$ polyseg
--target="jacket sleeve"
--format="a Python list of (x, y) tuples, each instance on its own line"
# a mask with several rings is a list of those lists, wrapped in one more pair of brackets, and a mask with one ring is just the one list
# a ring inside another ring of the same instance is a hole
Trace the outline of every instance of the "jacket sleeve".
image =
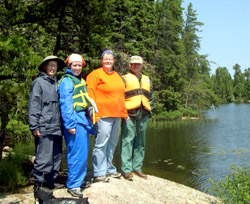
[(59, 101), (61, 113), (62, 118), (64, 127), (68, 130), (76, 127), (77, 122), (75, 116), (76, 113), (75, 112), (73, 109), (74, 102), (73, 101), (73, 95), (74, 85), (72, 81), (69, 78), (65, 77), (60, 83), (59, 88), (58, 86)]
[(29, 123), (29, 127), (32, 133), (39, 130), (40, 126), (39, 122), (42, 110), (42, 90), (40, 84), (38, 80), (35, 80), (32, 84), (29, 99), (28, 109)]

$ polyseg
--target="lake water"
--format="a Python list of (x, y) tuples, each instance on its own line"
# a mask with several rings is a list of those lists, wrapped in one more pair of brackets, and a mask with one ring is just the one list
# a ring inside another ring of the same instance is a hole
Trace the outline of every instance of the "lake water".
[[(210, 186), (209, 177), (216, 181), (224, 178), (224, 176), (229, 175), (232, 164), (236, 166), (241, 166), (245, 163), (250, 167), (250, 104), (238, 104), (232, 103), (230, 104), (220, 105), (217, 109), (211, 110), (204, 113), (204, 118), (196, 120), (187, 120), (171, 122), (164, 121), (154, 122), (150, 122), (148, 127), (146, 139), (146, 154), (143, 167), (143, 171), (148, 174), (153, 175), (173, 181), (196, 189), (208, 193), (213, 194), (208, 189)], [(118, 171), (120, 170), (120, 148), (118, 144), (114, 157), (114, 163), (117, 167)], [(91, 162), (91, 157), (94, 141), (94, 137), (90, 135), (90, 145), (88, 171), (92, 171)], [(64, 161), (63, 167), (66, 166)]]
[[(146, 154), (143, 168), (143, 172), (153, 175), (177, 182), (205, 192), (210, 193), (207, 189), (210, 185), (209, 178), (214, 180), (223, 179), (224, 176), (230, 174), (230, 169), (233, 162), (235, 166), (242, 166), (245, 162), (249, 167), (250, 161), (250, 104), (238, 104), (232, 103), (230, 104), (220, 105), (217, 109), (208, 111), (203, 115), (206, 117), (198, 120), (189, 120), (173, 122), (166, 122), (150, 123), (148, 129), (146, 139)], [(119, 171), (120, 164), (119, 144), (114, 157), (114, 162)], [(93, 137), (91, 140), (91, 146), (93, 146)]]

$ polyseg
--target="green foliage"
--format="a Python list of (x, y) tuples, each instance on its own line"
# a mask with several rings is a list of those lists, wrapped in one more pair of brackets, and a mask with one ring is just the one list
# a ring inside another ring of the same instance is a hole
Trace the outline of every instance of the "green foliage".
[(28, 160), (28, 157), (26, 156), (22, 153), (14, 150), (13, 152), (8, 155), (8, 157), (3, 160), (0, 164), (0, 191), (3, 192), (13, 191), (17, 189), (21, 186), (23, 186), (28, 182), (28, 178), (26, 177), (24, 172), (22, 168), (22, 164), (23, 162)]
[[(198, 34), (203, 23), (198, 21), (196, 11), (190, 3), (185, 13), (181, 6), (182, 0), (167, 0), (157, 1), (147, 0), (143, 1), (137, 0), (111, 0), (103, 1), (93, 0), (79, 1), (75, 0), (69, 1), (38, 1), (14, 0), (12, 1), (0, 1), (0, 9), (2, 16), (0, 24), (0, 53), (2, 57), (0, 64), (0, 76), (5, 78), (0, 84), (0, 116), (3, 124), (8, 124), (9, 114), (27, 125), (27, 112), (29, 92), (32, 81), (38, 72), (37, 67), (45, 56), (53, 54), (65, 59), (72, 51), (83, 55), (87, 63), (83, 70), (83, 78), (95, 68), (100, 67), (100, 55), (104, 49), (113, 49), (116, 61), (114, 68), (118, 73), (123, 74), (129, 71), (128, 63), (130, 55), (141, 55), (145, 62), (143, 72), (151, 77), (156, 97), (155, 114), (191, 108), (193, 110), (203, 110), (218, 102), (217, 95), (224, 101), (250, 99), (249, 90), (249, 83), (239, 83), (242, 78), (236, 78), (233, 89), (227, 84), (224, 87), (229, 87), (227, 91), (219, 89), (222, 87), (217, 81), (209, 80), (210, 65), (206, 55), (199, 55), (200, 41)], [(246, 72), (245, 78), (249, 78)]]
[(186, 60), (187, 62), (187, 72), (184, 74), (188, 77), (186, 78), (192, 79), (196, 77), (199, 72), (198, 71), (201, 66), (199, 64), (199, 56), (198, 52), (200, 48), (200, 39), (197, 35), (196, 33), (200, 31), (197, 26), (201, 26), (204, 24), (198, 21), (197, 20), (197, 14), (195, 10), (193, 10), (192, 4), (191, 2), (188, 6), (187, 10), (185, 23), (184, 30), (182, 34), (182, 39), (184, 44)]
[(215, 193), (215, 195), (221, 198), (222, 202), (226, 204), (244, 204), (249, 203), (250, 199), (249, 188), (250, 190), (250, 169), (248, 169), (245, 163), (242, 168), (240, 167), (236, 167), (232, 164), (231, 170), (232, 174), (230, 175), (225, 176), (225, 180), (221, 180), (221, 178), (218, 182), (214, 182), (214, 181), (210, 179), (212, 186), (211, 190)]
[(192, 117), (196, 117), (200, 115), (200, 111), (189, 108), (184, 109), (186, 108), (181, 109), (181, 111), (183, 116)]
[(206, 110), (210, 108), (211, 104), (213, 104), (217, 105), (218, 101), (218, 98), (213, 92), (209, 86), (209, 82), (206, 81), (206, 75), (201, 75), (195, 80), (190, 80), (188, 84), (185, 86), (183, 94), (184, 95), (186, 100), (185, 103), (185, 108), (191, 107), (192, 109), (201, 110)]
[(182, 113), (181, 112), (177, 110), (178, 111), (170, 110), (169, 112), (165, 111), (160, 113), (156, 116), (155, 117), (156, 119), (160, 119), (173, 120), (180, 119), (182, 117)]
[(244, 83), (244, 97), (247, 102), (250, 100), (250, 68), (246, 69), (245, 68), (244, 75), (245, 80)]
[(227, 102), (231, 102), (233, 99), (233, 82), (231, 76), (228, 71), (225, 67), (219, 67), (216, 69), (216, 73), (214, 77), (213, 78), (214, 86), (213, 84), (213, 89), (214, 91), (221, 99), (226, 101)]
[(233, 89), (234, 97), (235, 95), (236, 100), (241, 101), (244, 96), (244, 75), (241, 71), (240, 66), (241, 65), (235, 64), (233, 68), (235, 71), (233, 85), (234, 85)]
[(7, 79), (0, 82), (0, 104), (1, 108), (0, 110), (1, 124), (1, 128), (4, 128), (5, 124), (7, 125), (9, 119), (7, 115), (12, 114), (18, 116), (21, 120), (25, 121), (27, 117), (27, 113), (28, 99), (30, 87), (32, 79), (37, 71), (34, 68), (38, 61), (41, 61), (41, 57), (37, 56), (39, 55), (33, 51), (31, 47), (26, 47), (27, 41), (25, 38), (16, 35), (8, 36), (1, 35), (0, 40), (0, 53), (2, 57), (0, 64), (0, 75), (6, 77)]
[(15, 141), (16, 142), (23, 142), (34, 139), (29, 129), (29, 127), (27, 124), (23, 124), (21, 121), (15, 120), (10, 120), (6, 128), (6, 134), (11, 136), (11, 140)]

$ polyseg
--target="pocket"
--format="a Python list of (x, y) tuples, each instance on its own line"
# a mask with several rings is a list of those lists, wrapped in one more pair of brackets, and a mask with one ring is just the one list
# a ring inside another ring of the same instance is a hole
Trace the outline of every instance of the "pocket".
[(59, 106), (57, 101), (47, 101), (43, 100), (43, 104), (42, 115), (52, 115), (59, 110)]
[(57, 112), (53, 112), (55, 113), (51, 115), (47, 115), (48, 119), (47, 117), (46, 127), (47, 131), (55, 130), (54, 131), (61, 129), (61, 120), (60, 115), (58, 110)]

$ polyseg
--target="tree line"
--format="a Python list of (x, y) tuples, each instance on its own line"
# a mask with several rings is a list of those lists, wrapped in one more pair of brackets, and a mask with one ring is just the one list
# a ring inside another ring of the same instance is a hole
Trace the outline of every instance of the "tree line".
[(70, 53), (78, 53), (83, 55), (87, 65), (83, 71), (83, 78), (92, 70), (100, 66), (100, 54), (106, 49), (111, 49), (115, 54), (115, 70), (122, 75), (129, 70), (128, 62), (131, 55), (141, 55), (145, 62), (144, 73), (150, 76), (153, 83), (155, 99), (154, 115), (161, 118), (168, 117), (170, 113), (176, 112), (178, 116), (191, 114), (210, 108), (212, 104), (216, 105), (221, 102), (244, 101), (250, 100), (250, 68), (241, 73), (239, 64), (234, 65), (235, 74), (233, 80), (225, 67), (219, 67), (214, 75), (210, 75), (210, 63), (207, 59), (207, 55), (199, 55), (200, 45), (200, 39), (198, 34), (203, 23), (198, 21), (197, 12), (190, 3), (186, 9), (182, 7), (183, 0), (83, 0), (0, 0), (0, 11), (1, 15), (0, 28), (0, 52), (1, 56), (0, 65), (0, 96), (1, 138), (5, 134), (6, 126), (11, 118), (27, 123), (27, 112), (28, 100), (31, 83), (38, 72), (37, 67), (45, 56), (53, 54), (65, 60)]

